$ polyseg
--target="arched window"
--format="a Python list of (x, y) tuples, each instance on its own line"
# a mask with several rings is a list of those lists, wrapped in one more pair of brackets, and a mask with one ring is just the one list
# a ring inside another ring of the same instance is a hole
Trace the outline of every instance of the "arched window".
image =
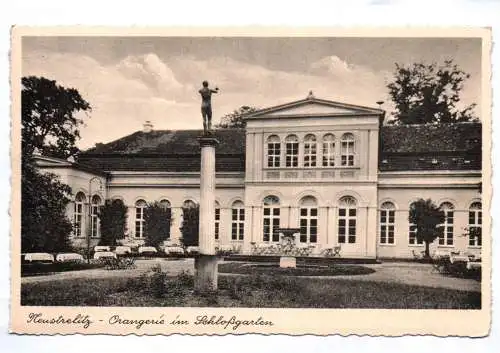
[(94, 195), (92, 198), (91, 213), (91, 237), (99, 237), (100, 235), (100, 223), (98, 215), (99, 211), (99, 207), (101, 204), (101, 199), (98, 195)]
[(232, 205), (232, 218), (231, 235), (231, 239), (236, 241), (236, 239), (240, 241), (244, 239), (244, 231), (245, 211), (243, 202), (239, 201), (235, 201)]
[(482, 206), (481, 202), (475, 202), (470, 205), (469, 210), (469, 219), (468, 223), (469, 233), (469, 246), (478, 246), (478, 247), (482, 246)]
[(183, 204), (183, 208), (196, 208), (196, 206), (197, 206), (195, 202), (191, 200), (185, 200)]
[(317, 243), (318, 225), (318, 210), (316, 198), (311, 196), (307, 196), (302, 198), (300, 202), (300, 217), (299, 221), (300, 227), (300, 243)]
[(380, 214), (380, 244), (394, 244), (394, 234), (395, 212), (395, 205), (391, 202), (385, 202), (381, 205)]
[(279, 233), (275, 229), (280, 227), (280, 201), (278, 197), (274, 196), (267, 196), (263, 201), (263, 241), (269, 242), (270, 241), (275, 242), (279, 242)]
[(341, 166), (354, 166), (355, 143), (354, 135), (350, 133), (346, 133), (342, 135), (341, 142)]
[(135, 217), (135, 237), (138, 238), (143, 238), (144, 236), (144, 225), (145, 223), (144, 212), (147, 205), (146, 201), (142, 200), (138, 200), (135, 205), (136, 212)]
[(298, 152), (299, 144), (298, 139), (296, 135), (290, 135), (286, 137), (285, 142), (285, 150), (286, 154), (285, 155), (286, 167), (298, 167)]
[[(421, 245), (424, 243), (423, 239), (417, 239), (417, 229), (416, 224), (409, 222), (409, 244), (414, 245)], [(411, 209), (413, 209), (416, 205), (416, 203), (411, 203), (410, 206), (409, 217), (411, 214)]]
[(268, 137), (267, 142), (267, 155), (268, 159), (267, 166), (270, 167), (280, 167), (281, 145), (281, 143), (279, 137), (275, 135), (273, 135)]
[(453, 245), (454, 225), (454, 207), (450, 202), (445, 202), (441, 204), (440, 209), (444, 212), (444, 216), (445, 216), (443, 225), (444, 229), (443, 233), (439, 235), (438, 240), (438, 245), (444, 245), (451, 246)]
[(335, 138), (333, 134), (326, 134), (323, 138), (323, 143), (322, 150), (323, 154), (322, 161), (323, 159), (322, 165), (325, 167), (331, 167), (335, 166)]
[(219, 239), (220, 225), (220, 205), (216, 200), (215, 203), (215, 213), (214, 211), (215, 219), (215, 223), (214, 221), (215, 229), (214, 233), (215, 235), (215, 239), (217, 240)]
[(172, 211), (171, 204), (168, 200), (164, 199), (160, 200), (160, 205), (166, 212), (166, 216), (169, 221), (169, 224), (167, 229), (165, 230), (167, 234), (167, 239), (170, 239), (170, 229), (171, 225)]
[(355, 198), (349, 196), (345, 196), (339, 200), (338, 219), (338, 243), (356, 243), (356, 230), (357, 208), (357, 203)]
[(79, 191), (76, 195), (74, 204), (73, 225), (73, 233), (75, 237), (80, 237), (84, 235), (82, 231), (83, 218), (84, 212), (84, 206), (86, 198), (85, 194)]
[(304, 167), (316, 167), (317, 159), (317, 147), (316, 138), (313, 134), (309, 134), (305, 136), (304, 141)]

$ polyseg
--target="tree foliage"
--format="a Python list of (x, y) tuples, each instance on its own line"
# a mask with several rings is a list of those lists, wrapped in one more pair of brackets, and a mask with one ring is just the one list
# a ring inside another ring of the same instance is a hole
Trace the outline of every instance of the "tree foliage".
[(425, 242), (425, 253), (426, 257), (429, 257), (429, 245), (437, 238), (442, 235), (444, 230), (442, 224), (445, 219), (445, 212), (435, 205), (431, 199), (423, 200), (425, 199), (420, 199), (410, 205), (409, 217), (408, 219), (410, 223), (414, 224), (416, 229), (416, 236), (417, 240)]
[(98, 216), (100, 220), (100, 230), (101, 238), (98, 245), (104, 245), (113, 246), (117, 245), (117, 240), (125, 237), (127, 221), (127, 208), (123, 201), (119, 199), (107, 200), (100, 208)]
[(171, 209), (163, 205), (159, 202), (154, 202), (146, 207), (144, 211), (145, 226), (144, 230), (146, 246), (150, 246), (157, 247), (164, 241), (170, 238), (171, 218)]
[(246, 122), (243, 120), (244, 116), (253, 112), (257, 110), (257, 108), (248, 106), (242, 106), (230, 113), (223, 116), (218, 124), (216, 124), (216, 128), (243, 128), (246, 126)]
[(80, 137), (79, 127), (84, 121), (77, 117), (77, 111), (90, 111), (90, 104), (82, 98), (79, 92), (73, 88), (65, 88), (59, 85), (55, 81), (40, 77), (31, 76), (22, 78), (22, 147), (23, 157), (30, 157), (36, 148), (41, 154), (65, 159), (76, 154), (79, 149), (74, 145)]
[(71, 190), (68, 186), (60, 182), (56, 176), (52, 174), (47, 174), (39, 173), (32, 165), (26, 165), (23, 169), (21, 180), (21, 244), (22, 252), (48, 252), (52, 253), (66, 251), (70, 249), (70, 245), (68, 237), (72, 230), (72, 224), (66, 216), (66, 210), (67, 206), (70, 201), (69, 197)]
[(68, 250), (69, 246), (69, 237), (72, 227), (70, 220), (66, 216), (66, 208), (70, 200), (71, 190), (69, 186), (61, 182), (56, 175), (38, 172), (32, 160), (32, 155), (35, 150), (44, 155), (66, 158), (75, 154), (78, 150), (75, 144), (79, 137), (79, 127), (83, 121), (74, 115), (79, 111), (88, 111), (90, 107), (89, 103), (84, 100), (76, 89), (67, 89), (46, 78), (30, 76), (22, 78), (21, 107), (21, 172), (22, 176), (21, 197), (21, 234), (23, 251), (46, 251), (51, 252)]
[(395, 105), (395, 112), (391, 113), (395, 118), (390, 122), (398, 124), (452, 123), (477, 120), (473, 114), (474, 103), (462, 109), (456, 106), (460, 101), (460, 94), (464, 86), (464, 82), (471, 76), (459, 68), (452, 60), (446, 60), (443, 65), (418, 63), (408, 66), (396, 64), (393, 81), (388, 84), (389, 94)]
[(197, 246), (199, 241), (199, 207), (198, 205), (194, 207), (182, 207), (183, 214), (183, 218), (181, 227), (182, 241), (185, 246)]

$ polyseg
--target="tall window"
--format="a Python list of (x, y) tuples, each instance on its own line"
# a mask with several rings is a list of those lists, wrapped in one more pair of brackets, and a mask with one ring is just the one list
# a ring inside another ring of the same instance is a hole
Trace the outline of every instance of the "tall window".
[(450, 246), (453, 245), (454, 221), (454, 206), (448, 202), (444, 202), (440, 207), (443, 212), (445, 217), (443, 227), (444, 225), (444, 233), (439, 235), (438, 242), (439, 245), (446, 245)]
[(322, 150), (323, 154), (322, 161), (323, 159), (322, 165), (325, 167), (331, 167), (335, 166), (335, 139), (334, 135), (330, 134), (326, 134), (323, 138), (323, 143)]
[(99, 207), (101, 203), (101, 199), (98, 195), (94, 195), (92, 198), (91, 213), (91, 237), (99, 237), (100, 235), (99, 219), (98, 217)]
[(394, 244), (394, 234), (395, 212), (395, 205), (391, 202), (385, 202), (381, 205), (380, 216), (380, 244)]
[(232, 206), (232, 218), (231, 235), (231, 239), (236, 241), (237, 240), (244, 240), (244, 231), (245, 211), (243, 203), (240, 201), (235, 201)]
[[(417, 228), (415, 224), (410, 222), (409, 225), (409, 244), (414, 245), (420, 245), (424, 243), (422, 239), (417, 239)], [(415, 207), (415, 204), (413, 202), (410, 206), (410, 210), (414, 207)], [(410, 216), (410, 211), (409, 213)]]
[(281, 145), (281, 143), (279, 137), (275, 135), (271, 135), (267, 140), (267, 150), (268, 162), (267, 166), (270, 167), (280, 167)]
[(341, 165), (344, 166), (353, 166), (354, 164), (354, 154), (355, 150), (354, 145), (355, 145), (354, 138), (353, 134), (349, 133), (347, 133), (342, 136), (341, 141)]
[(263, 241), (269, 242), (270, 241), (275, 242), (279, 242), (279, 234), (275, 229), (280, 227), (280, 201), (278, 197), (274, 196), (267, 196), (263, 201)]
[(317, 243), (318, 225), (318, 212), (317, 203), (315, 198), (311, 196), (307, 196), (302, 199), (300, 203), (300, 243)]
[(142, 200), (138, 200), (135, 205), (136, 210), (135, 219), (135, 237), (138, 238), (143, 238), (144, 236), (144, 225), (145, 223), (144, 212), (147, 205), (146, 201)]
[(166, 217), (170, 220), (169, 225), (167, 229), (165, 229), (165, 231), (167, 235), (167, 239), (170, 239), (170, 233), (171, 221), (172, 213), (171, 204), (168, 200), (164, 199), (163, 198), (160, 202), (160, 206), (167, 212)]
[(215, 239), (217, 240), (219, 239), (220, 219), (220, 206), (218, 202), (216, 200), (215, 205), (215, 229), (214, 233), (215, 235)]
[(304, 141), (304, 167), (315, 167), (317, 162), (317, 147), (316, 138), (313, 134), (309, 134), (305, 136)]
[(297, 136), (293, 135), (290, 135), (286, 137), (285, 142), (286, 152), (285, 156), (286, 162), (286, 167), (298, 167), (298, 152), (299, 144)]
[(468, 223), (469, 231), (469, 246), (482, 246), (482, 206), (481, 202), (475, 202), (470, 205), (469, 210), (469, 219)]
[(357, 203), (353, 197), (347, 196), (340, 199), (339, 203), (338, 216), (338, 243), (356, 243), (356, 223), (357, 211), (356, 207)]
[(73, 232), (75, 237), (80, 237), (83, 235), (82, 232), (82, 223), (84, 212), (84, 206), (86, 198), (85, 194), (82, 193), (82, 192), (78, 192), (75, 198), (74, 208), (73, 223)]

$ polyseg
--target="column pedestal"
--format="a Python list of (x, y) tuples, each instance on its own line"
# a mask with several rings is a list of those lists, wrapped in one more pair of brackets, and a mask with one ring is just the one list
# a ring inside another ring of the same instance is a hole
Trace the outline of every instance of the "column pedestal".
[(196, 291), (202, 292), (213, 291), (217, 290), (218, 272), (218, 261), (216, 255), (207, 255), (199, 254), (195, 259), (195, 274), (194, 287)]
[(202, 291), (210, 291), (217, 290), (217, 259), (215, 253), (215, 147), (219, 144), (218, 140), (211, 136), (203, 136), (198, 138), (200, 144), (201, 150), (200, 187), (199, 244), (200, 255), (195, 260), (195, 277), (194, 284), (195, 290)]

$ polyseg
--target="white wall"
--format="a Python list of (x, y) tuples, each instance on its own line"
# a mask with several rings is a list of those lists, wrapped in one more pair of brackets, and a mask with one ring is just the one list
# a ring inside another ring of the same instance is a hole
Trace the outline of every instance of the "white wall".
[(382, 245), (379, 241), (379, 227), (377, 227), (377, 257), (386, 257), (409, 258), (413, 257), (412, 250), (421, 252), (425, 249), (424, 245), (409, 245), (409, 229), (408, 214), (410, 204), (420, 198), (433, 200), (437, 206), (444, 202), (451, 202), (454, 206), (454, 246), (448, 246), (438, 245), (437, 239), (431, 246), (431, 253), (436, 249), (456, 250), (480, 254), (480, 248), (468, 246), (468, 237), (464, 236), (464, 230), (468, 225), (468, 210), (471, 203), (482, 200), (476, 184), (481, 180), (476, 172), (425, 172), (423, 173), (381, 173), (379, 182), (378, 199), (378, 206), (387, 201), (393, 202), (396, 207), (395, 218), (395, 244)]

